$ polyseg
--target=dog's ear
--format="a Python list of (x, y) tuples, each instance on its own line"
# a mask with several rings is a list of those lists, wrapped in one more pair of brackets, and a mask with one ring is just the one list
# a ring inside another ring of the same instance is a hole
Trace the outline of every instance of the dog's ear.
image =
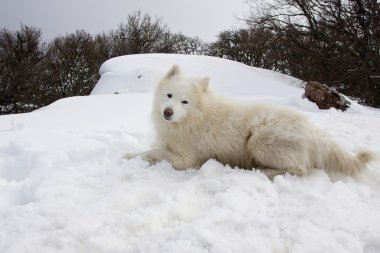
[(200, 79), (199, 85), (202, 91), (205, 92), (207, 91), (209, 84), (209, 77), (205, 77), (205, 78)]
[(176, 64), (172, 66), (165, 76), (165, 78), (169, 79), (173, 77), (178, 75), (180, 73), (180, 69), (178, 65)]

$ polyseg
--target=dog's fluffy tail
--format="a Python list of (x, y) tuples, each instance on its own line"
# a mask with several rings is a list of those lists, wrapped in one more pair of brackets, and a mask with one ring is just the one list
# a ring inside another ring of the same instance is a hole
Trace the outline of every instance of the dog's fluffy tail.
[(365, 150), (357, 153), (356, 156), (363, 164), (367, 164), (374, 161), (378, 159), (376, 155), (372, 151), (366, 150)]
[(328, 172), (343, 174), (350, 176), (354, 176), (364, 169), (370, 163), (378, 159), (374, 152), (367, 150), (360, 151), (356, 155), (352, 155), (352, 154), (344, 150), (336, 144), (331, 144), (333, 145), (326, 149), (324, 153), (325, 153), (324, 166)]

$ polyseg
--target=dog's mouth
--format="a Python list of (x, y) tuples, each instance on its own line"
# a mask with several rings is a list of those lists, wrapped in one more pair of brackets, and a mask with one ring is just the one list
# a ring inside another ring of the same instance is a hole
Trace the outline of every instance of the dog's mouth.
[(163, 116), (164, 119), (168, 121), (172, 121), (172, 117), (169, 117)]

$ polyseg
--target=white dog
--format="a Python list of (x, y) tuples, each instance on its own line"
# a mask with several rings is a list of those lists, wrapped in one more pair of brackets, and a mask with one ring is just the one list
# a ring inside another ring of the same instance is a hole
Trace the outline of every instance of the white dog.
[(208, 78), (200, 79), (183, 77), (178, 66), (174, 65), (156, 87), (153, 105), (153, 120), (156, 132), (156, 142), (153, 149), (140, 154), (126, 154), (124, 158), (130, 158), (138, 156), (153, 163), (164, 160), (169, 161), (176, 169), (181, 170), (199, 167), (209, 159), (215, 159), (220, 162), (235, 167), (250, 169), (256, 168), (261, 170), (270, 178), (287, 172), (296, 175), (304, 175), (314, 168), (324, 169), (328, 172), (335, 172), (353, 176), (357, 174), (365, 165), (373, 159), (372, 153), (365, 151), (359, 153), (355, 156), (344, 150), (310, 124), (303, 115), (292, 109), (263, 104), (248, 104), (230, 101), (215, 94), (208, 86)]

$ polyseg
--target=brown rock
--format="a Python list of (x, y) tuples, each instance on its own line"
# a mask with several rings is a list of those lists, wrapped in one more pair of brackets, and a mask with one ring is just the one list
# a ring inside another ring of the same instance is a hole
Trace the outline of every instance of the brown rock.
[(331, 89), (327, 86), (323, 84), (314, 81), (310, 81), (306, 83), (305, 88), (305, 96), (311, 101), (317, 104), (320, 110), (321, 109), (329, 109), (332, 107), (344, 111), (350, 106), (350, 102), (345, 99), (341, 94)]

